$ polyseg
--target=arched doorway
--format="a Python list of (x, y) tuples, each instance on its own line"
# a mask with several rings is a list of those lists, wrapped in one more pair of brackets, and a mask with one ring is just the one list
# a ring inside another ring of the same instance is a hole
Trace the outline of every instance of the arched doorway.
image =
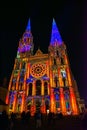
[(35, 100), (36, 106), (36, 111), (40, 110), (41, 102), (41, 96), (40, 98), (41, 94), (41, 84), (42, 86), (41, 80), (37, 80), (36, 83), (36, 96), (37, 96)]
[(36, 102), (36, 111), (40, 111), (41, 103), (41, 99), (39, 98), (37, 98), (35, 102)]

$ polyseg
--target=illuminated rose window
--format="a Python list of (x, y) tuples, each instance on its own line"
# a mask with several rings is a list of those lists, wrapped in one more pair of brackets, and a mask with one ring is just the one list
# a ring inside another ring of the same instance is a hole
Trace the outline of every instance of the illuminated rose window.
[(31, 66), (31, 75), (36, 78), (43, 77), (41, 76), (45, 75), (46, 71), (46, 67), (45, 64), (37, 63)]

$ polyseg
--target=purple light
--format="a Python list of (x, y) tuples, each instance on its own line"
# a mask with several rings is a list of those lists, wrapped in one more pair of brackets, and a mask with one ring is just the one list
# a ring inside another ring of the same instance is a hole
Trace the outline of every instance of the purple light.
[(26, 51), (30, 51), (31, 47), (31, 40), (30, 39), (32, 38), (31, 29), (30, 23), (30, 19), (29, 19), (26, 29), (25, 33), (23, 34), (22, 38), (19, 43), (19, 46), (18, 51), (22, 53), (25, 53)]
[(61, 45), (63, 41), (62, 40), (61, 36), (57, 27), (55, 20), (53, 18), (52, 29), (51, 40), (50, 44), (52, 45), (56, 45), (55, 44)]
[(22, 45), (20, 49), (19, 47), (18, 50), (19, 52), (23, 52), (30, 51), (31, 45)]

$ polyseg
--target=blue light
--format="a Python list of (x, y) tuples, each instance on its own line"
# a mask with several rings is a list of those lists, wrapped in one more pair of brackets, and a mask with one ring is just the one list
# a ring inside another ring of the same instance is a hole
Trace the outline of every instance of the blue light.
[(30, 51), (31, 47), (31, 43), (30, 39), (32, 36), (31, 32), (30, 19), (29, 19), (26, 29), (25, 33), (23, 35), (22, 39), (20, 41), (18, 51), (24, 53), (28, 51)]
[(62, 40), (61, 36), (57, 27), (55, 20), (53, 18), (52, 29), (51, 40), (50, 44), (53, 45), (55, 45), (55, 43), (59, 43), (57, 44), (61, 45), (63, 41)]
[(30, 20), (29, 18), (28, 23), (26, 29), (27, 30), (29, 31), (30, 29), (31, 31)]
[(49, 77), (45, 76), (43, 76), (42, 79), (47, 80), (49, 80)]
[(69, 102), (66, 102), (66, 108), (69, 109), (70, 107)]
[(28, 38), (26, 37), (31, 37), (31, 36), (30, 32), (25, 32), (23, 35), (23, 37)]
[(28, 79), (27, 78), (26, 83), (29, 83), (33, 81), (33, 79)]
[(58, 100), (59, 100), (59, 94), (57, 92), (55, 95), (55, 99)]

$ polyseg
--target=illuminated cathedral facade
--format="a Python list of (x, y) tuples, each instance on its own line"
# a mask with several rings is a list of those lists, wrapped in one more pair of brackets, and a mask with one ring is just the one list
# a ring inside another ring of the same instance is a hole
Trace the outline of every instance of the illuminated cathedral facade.
[(20, 39), (18, 48), (17, 52), (17, 56), (15, 59), (14, 67), (11, 76), (9, 84), (8, 91), (6, 99), (6, 102), (9, 106), (9, 111), (11, 112), (20, 113), (24, 111), (30, 111), (31, 115), (34, 115), (37, 110), (39, 110), (43, 113), (46, 114), (48, 110), (49, 111), (55, 113), (60, 112), (64, 115), (66, 115), (70, 112), (74, 115), (78, 115), (80, 112), (80, 102), (79, 104), (80, 99), (76, 83), (72, 74), (70, 67), (69, 60), (67, 54), (66, 46), (62, 40), (62, 39), (55, 21), (53, 18), (52, 27), (51, 38), (50, 43), (48, 49), (48, 53), (44, 54), (39, 48), (34, 55), (33, 51), (34, 49), (33, 37), (31, 32), (30, 19), (29, 19), (27, 27), (21, 39)]

